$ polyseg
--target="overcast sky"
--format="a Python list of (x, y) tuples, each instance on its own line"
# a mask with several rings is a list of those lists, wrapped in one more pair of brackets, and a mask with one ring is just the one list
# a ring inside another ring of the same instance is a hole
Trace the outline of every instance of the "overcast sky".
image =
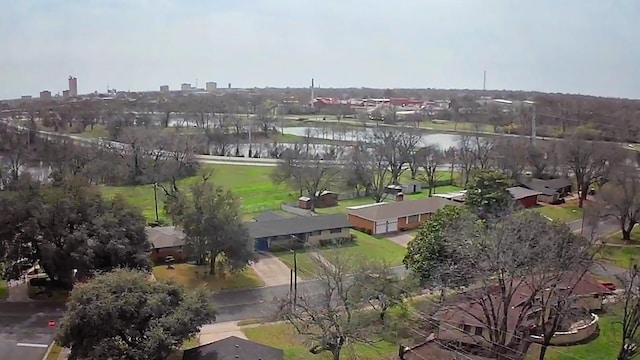
[(175, 89), (184, 81), (204, 87), (205, 81), (216, 81), (220, 87), (230, 82), (233, 87), (308, 87), (313, 76), (320, 87), (353, 87), (482, 88), (483, 69), (487, 71), (487, 89), (536, 90), (640, 98), (640, 1), (636, 0), (392, 0), (20, 0), (3, 2), (0, 15), (0, 98), (13, 98), (47, 89), (55, 93), (66, 89), (68, 75), (77, 76), (79, 92), (105, 91), (108, 85), (119, 90), (156, 90), (164, 83)]

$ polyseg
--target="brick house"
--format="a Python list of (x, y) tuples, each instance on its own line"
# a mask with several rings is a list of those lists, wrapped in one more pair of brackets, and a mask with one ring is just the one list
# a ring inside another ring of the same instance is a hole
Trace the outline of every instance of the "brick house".
[(458, 206), (461, 204), (439, 197), (432, 197), (414, 200), (407, 200), (385, 203), (379, 203), (360, 206), (356, 206), (347, 208), (348, 217), (349, 221), (354, 228), (374, 235), (414, 229), (429, 219), (431, 215), (438, 210), (447, 206)]
[(179, 228), (172, 226), (167, 226), (165, 227), (147, 227), (145, 230), (147, 234), (149, 242), (151, 243), (151, 257), (154, 262), (163, 262), (167, 256), (172, 256), (177, 261), (183, 261), (184, 259), (183, 248), (185, 244), (185, 235)]

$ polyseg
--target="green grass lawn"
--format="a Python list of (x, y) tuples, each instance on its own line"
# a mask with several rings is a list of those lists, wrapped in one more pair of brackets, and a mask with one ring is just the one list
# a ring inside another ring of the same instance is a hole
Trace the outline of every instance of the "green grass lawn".
[(640, 247), (631, 247), (609, 246), (604, 245), (600, 251), (599, 256), (602, 259), (610, 262), (619, 267), (625, 268), (629, 268), (630, 264), (638, 263), (640, 259)]
[[(314, 355), (309, 352), (309, 347), (305, 345), (305, 338), (297, 334), (292, 326), (288, 324), (269, 324), (251, 328), (246, 328), (243, 330), (248, 339), (266, 345), (282, 349), (286, 360), (326, 360), (331, 359), (331, 354), (327, 352), (320, 355)], [(397, 359), (397, 345), (387, 342), (381, 341), (373, 345), (358, 344), (349, 346), (343, 350), (341, 358), (349, 359), (370, 360), (384, 360)]]
[[(356, 237), (354, 242), (337, 247), (308, 248), (296, 250), (298, 270), (298, 276), (303, 279), (315, 279), (320, 272), (320, 264), (310, 253), (316, 251), (330, 262), (336, 256), (343, 255), (354, 260), (363, 259), (382, 261), (387, 263), (391, 266), (401, 265), (406, 252), (405, 248), (385, 238), (378, 238), (352, 229), (351, 232)], [(291, 269), (294, 269), (293, 252), (273, 252), (278, 257)]]
[(455, 121), (438, 122), (427, 121), (419, 123), (421, 128), (427, 128), (436, 130), (453, 131), (476, 131), (476, 129), (482, 132), (494, 133), (493, 126), (486, 124), (478, 124), (478, 128), (475, 123), (458, 122), (457, 125)]
[(635, 226), (631, 232), (630, 236), (631, 240), (629, 241), (623, 240), (621, 231), (616, 232), (607, 236), (605, 241), (608, 243), (619, 244), (636, 245), (640, 245), (640, 226)]
[[(590, 342), (585, 344), (565, 347), (549, 347), (545, 356), (545, 360), (565, 360), (588, 359), (616, 359), (619, 348), (621, 342), (620, 338), (622, 330), (621, 317), (617, 311), (611, 311), (601, 315), (599, 321), (599, 336)], [(530, 352), (527, 357), (527, 360), (536, 360), (539, 358)]]
[[(207, 165), (203, 171), (213, 171), (213, 176), (208, 180), (233, 192), (240, 197), (242, 211), (246, 214), (278, 209), (282, 202), (295, 200), (297, 194), (283, 184), (279, 185), (273, 184), (270, 178), (273, 167), (226, 165)], [(109, 198), (121, 193), (131, 204), (140, 208), (145, 216), (150, 221), (155, 220), (154, 190), (152, 185), (142, 185), (138, 186), (127, 186), (119, 187), (105, 186), (101, 187), (103, 195)], [(158, 188), (159, 217), (168, 222), (168, 218), (163, 209), (163, 195), (162, 190)], [(178, 185), (186, 190), (189, 185), (201, 180), (199, 175), (181, 180)]]
[[(338, 206), (326, 208), (320, 208), (316, 209), (316, 213), (323, 214), (346, 213), (348, 207), (375, 203), (373, 199), (369, 197), (361, 197), (359, 198), (340, 200)], [(464, 189), (452, 185), (438, 186), (434, 189), (434, 193), (446, 193), (459, 191)], [(422, 191), (418, 193), (407, 195), (404, 197), (409, 200), (413, 200), (428, 197), (428, 189), (422, 189)], [(393, 197), (389, 197), (387, 201), (393, 201)]]
[(161, 280), (172, 280), (188, 289), (193, 289), (202, 286), (212, 291), (235, 289), (251, 288), (263, 286), (264, 282), (260, 279), (253, 269), (249, 268), (240, 273), (231, 274), (227, 273), (214, 276), (208, 274), (209, 266), (200, 266), (188, 264), (175, 264), (172, 269), (168, 269), (166, 265), (161, 265), (153, 267), (153, 273), (156, 279)]
[(560, 206), (550, 205), (542, 205), (532, 209), (543, 215), (555, 220), (559, 220), (565, 222), (569, 222), (581, 219), (584, 211), (575, 205)]
[(0, 300), (3, 299), (5, 299), (8, 295), (8, 289), (7, 284), (5, 280), (0, 279)]

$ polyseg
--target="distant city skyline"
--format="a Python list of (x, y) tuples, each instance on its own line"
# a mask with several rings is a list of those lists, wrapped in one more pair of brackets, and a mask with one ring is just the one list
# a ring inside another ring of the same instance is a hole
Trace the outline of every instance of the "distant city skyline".
[(36, 96), (44, 90), (62, 94), (70, 74), (78, 78), (78, 93), (105, 92), (108, 87), (127, 91), (158, 91), (161, 84), (177, 91), (182, 83), (216, 82), (220, 88), (229, 83), (234, 87), (309, 87), (312, 76), (321, 87), (432, 88), (483, 89), (483, 70), (487, 71), (487, 89), (577, 93), (601, 96), (640, 98), (640, 48), (636, 45), (640, 35), (640, 2), (633, 0), (604, 1), (596, 0), (542, 0), (526, 2), (506, 0), (400, 0), (390, 3), (377, 0), (368, 2), (327, 0), (320, 2), (285, 0), (250, 1), (246, 0), (194, 1), (160, 0), (113, 0), (104, 2), (71, 0), (28, 0), (6, 3), (0, 15), (0, 34), (5, 50), (0, 60), (0, 99), (18, 98), (24, 95)]

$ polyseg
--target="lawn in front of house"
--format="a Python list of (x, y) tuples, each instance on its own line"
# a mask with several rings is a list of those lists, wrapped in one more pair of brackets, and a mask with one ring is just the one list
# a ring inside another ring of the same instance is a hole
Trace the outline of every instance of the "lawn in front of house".
[(329, 262), (336, 251), (346, 256), (356, 258), (360, 257), (376, 261), (383, 261), (387, 263), (391, 266), (396, 266), (401, 265), (406, 252), (405, 248), (385, 238), (375, 237), (362, 232), (351, 229), (351, 234), (355, 236), (355, 240), (351, 243), (347, 243), (339, 247), (325, 247), (320, 249), (320, 252)]
[(618, 244), (633, 245), (640, 245), (640, 226), (635, 226), (631, 232), (630, 236), (631, 240), (627, 241), (622, 239), (622, 232), (620, 231), (611, 234), (606, 237), (606, 243)]
[(640, 247), (634, 247), (612, 246), (603, 245), (599, 252), (599, 258), (610, 262), (619, 267), (625, 268), (629, 268), (631, 264), (634, 264), (640, 262)]
[(238, 289), (253, 288), (263, 286), (264, 282), (258, 276), (253, 269), (248, 268), (239, 273), (227, 273), (215, 275), (209, 275), (209, 265), (200, 265), (184, 264), (174, 264), (171, 269), (164, 265), (154, 266), (153, 274), (157, 280), (171, 280), (182, 285), (187, 289), (194, 289), (202, 286), (211, 291), (215, 291), (231, 289)]
[(538, 212), (543, 215), (554, 220), (557, 220), (565, 222), (569, 222), (581, 219), (583, 214), (583, 209), (581, 209), (575, 205), (568, 205), (564, 206), (560, 205), (541, 205), (532, 209)]
[[(585, 344), (571, 346), (553, 347), (549, 347), (545, 356), (545, 360), (565, 360), (588, 359), (616, 359), (621, 341), (622, 325), (621, 321), (622, 319), (618, 309), (612, 309), (601, 315), (598, 322), (599, 328), (599, 333), (598, 337)], [(526, 357), (527, 360), (538, 360), (537, 352), (533, 353), (536, 349), (532, 346)]]
[(8, 287), (6, 281), (2, 279), (0, 279), (0, 300), (5, 299), (7, 296), (8, 298)]
[[(286, 360), (322, 360), (331, 359), (330, 353), (326, 352), (321, 355), (314, 355), (309, 352), (309, 346), (305, 345), (305, 339), (296, 333), (295, 329), (291, 325), (283, 323), (278, 323), (243, 329), (244, 332), (248, 339), (262, 344), (282, 349)], [(373, 345), (359, 344), (349, 346), (343, 350), (343, 358), (356, 358), (362, 360), (384, 360), (397, 359), (397, 354), (398, 350), (397, 345), (384, 341), (380, 341)]]
[[(270, 177), (274, 167), (230, 165), (204, 165), (204, 172), (212, 171), (212, 176), (209, 181), (233, 192), (240, 198), (241, 208), (244, 213), (256, 213), (268, 210), (279, 209), (282, 202), (295, 200), (297, 194), (284, 184), (277, 185), (273, 183)], [(155, 221), (154, 189), (153, 185), (140, 185), (136, 186), (124, 186), (118, 187), (102, 186), (101, 191), (105, 197), (110, 198), (120, 193), (129, 203), (140, 208), (148, 221)], [(159, 217), (166, 222), (169, 222), (168, 217), (165, 213), (163, 203), (164, 197), (162, 189), (158, 189), (158, 207)], [(186, 191), (188, 186), (202, 180), (201, 176), (197, 175), (179, 181), (179, 186)]]
[[(316, 250), (314, 249), (298, 249), (295, 254), (297, 263), (298, 277), (304, 280), (315, 279), (320, 272), (320, 264), (318, 260), (314, 258), (311, 252)], [(272, 254), (276, 256), (291, 269), (294, 269), (294, 253), (289, 251), (279, 251)]]

